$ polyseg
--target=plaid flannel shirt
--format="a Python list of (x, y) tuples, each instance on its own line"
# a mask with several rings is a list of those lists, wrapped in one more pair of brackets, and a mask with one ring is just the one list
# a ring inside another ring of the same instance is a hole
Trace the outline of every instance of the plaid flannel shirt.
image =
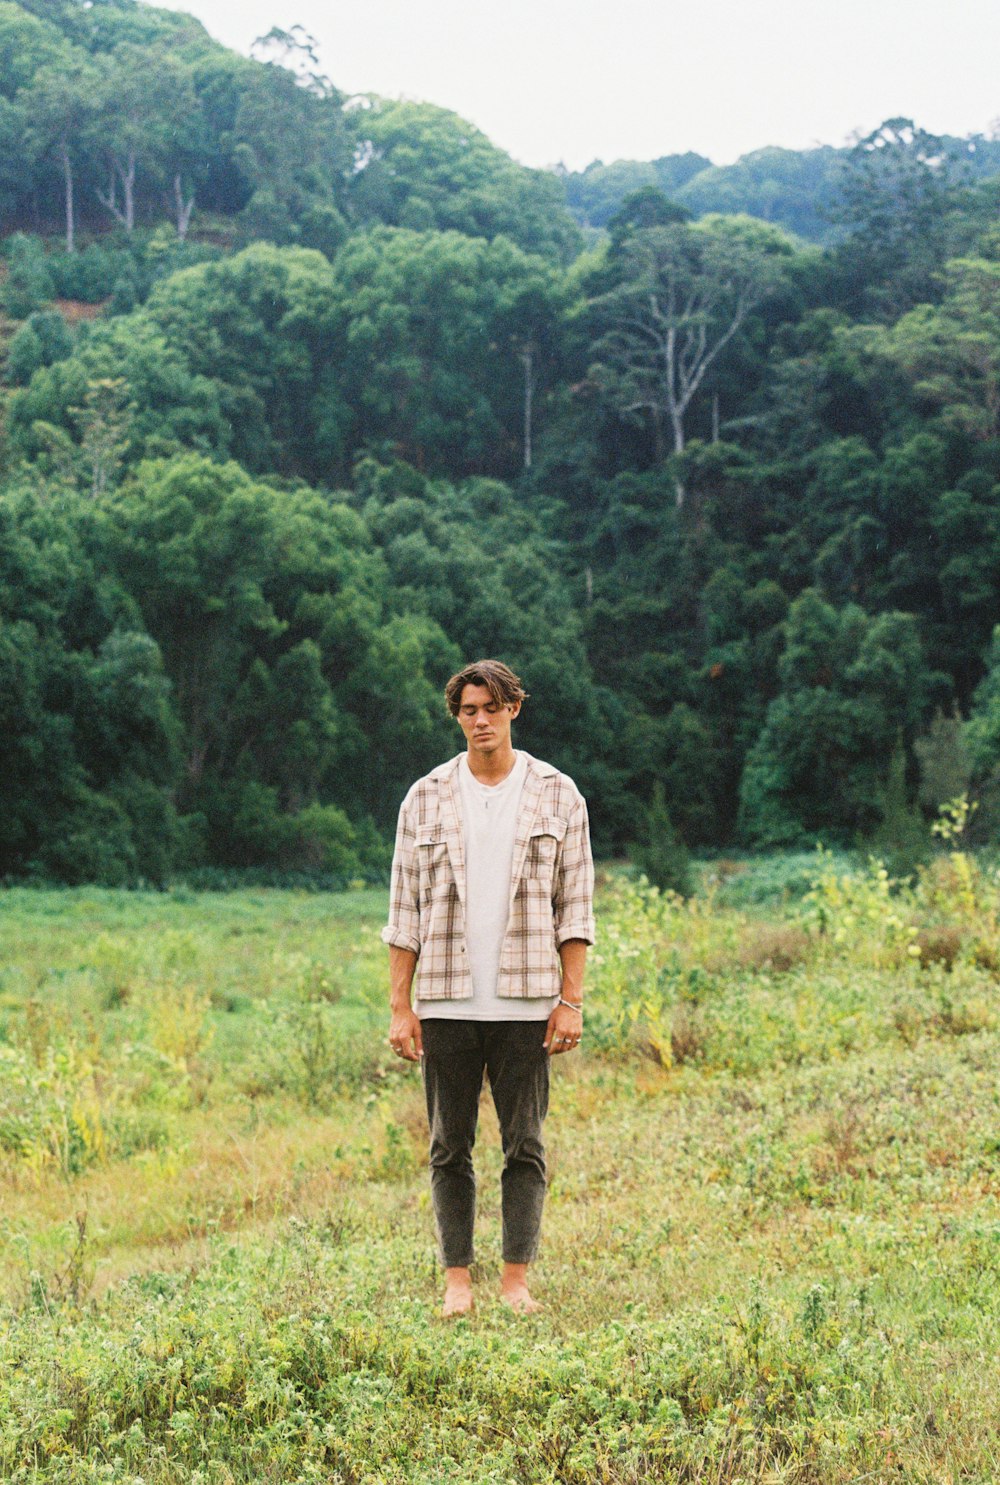
[[(549, 997), (560, 992), (561, 974), (558, 947), (572, 938), (594, 943), (593, 872), (586, 803), (571, 779), (551, 766), (526, 754), (527, 770), (518, 813), (511, 878), (509, 919), (501, 953), (497, 991), (502, 998)], [(464, 920), (465, 890), (464, 833), (457, 771), (462, 753), (413, 784), (400, 809), (391, 878), (389, 920), (381, 935), (385, 943), (417, 953), (417, 992), (421, 1001), (472, 998), (473, 990), (466, 949)]]

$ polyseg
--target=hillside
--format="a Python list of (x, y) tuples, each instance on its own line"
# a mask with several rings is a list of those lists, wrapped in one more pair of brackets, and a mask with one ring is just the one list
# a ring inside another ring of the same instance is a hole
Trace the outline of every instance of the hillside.
[[(563, 176), (524, 169), (458, 117), (428, 105), (345, 98), (317, 70), (308, 37), (274, 31), (251, 60), (223, 50), (191, 19), (119, 0), (100, 5), (0, 3), (3, 419), (0, 453), (0, 717), (6, 742), (0, 876), (117, 883), (189, 875), (339, 882), (382, 875), (396, 808), (408, 781), (459, 745), (439, 693), (462, 658), (498, 652), (523, 674), (532, 699), (518, 725), (521, 745), (568, 769), (588, 795), (599, 850), (621, 854), (662, 829), (655, 791), (687, 844), (714, 849), (868, 840), (899, 860), (941, 803), (971, 790), (981, 840), (998, 835), (1000, 430), (996, 141), (942, 141), (897, 118), (848, 151), (760, 151), (722, 173), (696, 154)], [(808, 244), (824, 220), (836, 179), (836, 240)]]

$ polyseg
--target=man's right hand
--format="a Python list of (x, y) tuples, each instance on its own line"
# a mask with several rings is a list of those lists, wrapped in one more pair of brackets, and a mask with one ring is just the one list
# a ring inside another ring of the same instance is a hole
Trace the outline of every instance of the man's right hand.
[(408, 1008), (392, 1011), (389, 1032), (389, 1042), (394, 1052), (406, 1060), (419, 1061), (423, 1054), (421, 1022), (413, 1010)]

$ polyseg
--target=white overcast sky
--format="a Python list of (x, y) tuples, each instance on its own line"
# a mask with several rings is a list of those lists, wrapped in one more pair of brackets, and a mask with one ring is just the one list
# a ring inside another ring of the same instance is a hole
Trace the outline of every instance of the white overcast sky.
[(271, 27), (301, 25), (316, 38), (323, 69), (340, 90), (427, 100), (460, 113), (523, 163), (581, 168), (593, 159), (645, 159), (694, 149), (721, 165), (765, 144), (802, 148), (818, 143), (843, 144), (854, 130), (866, 133), (888, 117), (905, 115), (935, 133), (986, 132), (1000, 115), (1000, 0), (775, 0), (431, 0), (188, 0), (169, 7), (194, 13), (221, 42), (243, 52)]

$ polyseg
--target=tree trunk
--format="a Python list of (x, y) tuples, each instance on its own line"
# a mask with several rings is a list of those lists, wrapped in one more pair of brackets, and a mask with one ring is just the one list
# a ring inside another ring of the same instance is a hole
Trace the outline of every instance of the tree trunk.
[[(671, 414), (674, 442), (674, 453), (677, 457), (683, 454), (685, 446), (685, 442), (683, 422), (683, 414), (680, 410), (672, 409)], [(682, 482), (679, 477), (675, 481), (675, 491), (676, 505), (678, 509), (682, 507), (685, 499), (686, 491)]]
[(655, 460), (658, 465), (666, 457), (666, 448), (664, 436), (662, 413), (661, 409), (657, 407), (651, 408), (652, 416)]
[(72, 170), (67, 141), (63, 139), (60, 145), (60, 154), (63, 167), (65, 183), (66, 249), (67, 253), (74, 253), (75, 247), (74, 199)]
[(533, 348), (530, 343), (524, 346), (522, 350), (522, 359), (525, 370), (524, 395), (524, 469), (531, 469), (532, 457), (532, 411), (533, 389)]
[(135, 219), (134, 190), (136, 163), (136, 151), (130, 150), (128, 157), (127, 169), (123, 171), (119, 168), (123, 186), (124, 198), (124, 224), (128, 233), (134, 229)]
[(183, 198), (180, 173), (176, 173), (174, 183), (174, 188), (177, 230), (180, 240), (185, 241), (195, 202), (195, 196), (194, 191), (186, 203)]
[(126, 216), (117, 205), (116, 193), (115, 167), (112, 163), (110, 170), (108, 191), (106, 195), (97, 187), (96, 193), (99, 200), (120, 224), (126, 225)]

